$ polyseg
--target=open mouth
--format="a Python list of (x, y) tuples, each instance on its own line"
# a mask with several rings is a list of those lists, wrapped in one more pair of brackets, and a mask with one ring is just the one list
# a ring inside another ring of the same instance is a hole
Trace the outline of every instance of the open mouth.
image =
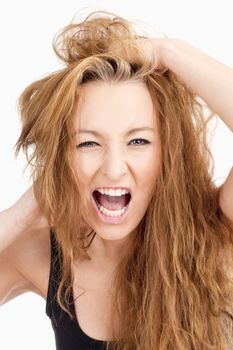
[(121, 210), (126, 207), (129, 203), (131, 199), (131, 194), (129, 193), (119, 196), (114, 196), (103, 194), (102, 195), (99, 191), (95, 190), (92, 195), (96, 203), (98, 208), (105, 208), (106, 210), (113, 211)]

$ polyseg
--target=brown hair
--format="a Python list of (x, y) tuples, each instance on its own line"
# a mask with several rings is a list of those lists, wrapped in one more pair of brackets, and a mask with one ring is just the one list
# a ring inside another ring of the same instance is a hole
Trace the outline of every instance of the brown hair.
[[(72, 287), (71, 262), (82, 255), (88, 257), (87, 249), (96, 235), (94, 231), (87, 234), (85, 223), (87, 216), (81, 190), (72, 167), (73, 143), (73, 110), (80, 102), (83, 84), (93, 81), (117, 82), (131, 80), (145, 82), (157, 113), (158, 130), (162, 146), (162, 161), (151, 202), (137, 229), (137, 234), (131, 247), (118, 266), (114, 286), (114, 304), (120, 320), (119, 340), (108, 344), (108, 349), (175, 350), (205, 350), (210, 349), (227, 350), (231, 341), (233, 296), (232, 277), (227, 269), (226, 256), (232, 256), (233, 232), (232, 224), (219, 207), (219, 189), (213, 181), (213, 159), (207, 143), (207, 124), (214, 114), (206, 118), (202, 101), (182, 83), (172, 71), (161, 72), (156, 70), (140, 49), (136, 39), (143, 37), (138, 35), (129, 21), (105, 11), (91, 13), (82, 23), (72, 23), (64, 28), (54, 39), (53, 46), (57, 55), (65, 64), (64, 68), (34, 82), (25, 89), (19, 99), (22, 127), (21, 134), (16, 144), (16, 156), (22, 146), (31, 167), (36, 198), (48, 217), (53, 217), (53, 227), (62, 257), (63, 270), (58, 291), (58, 301), (62, 308), (69, 313), (67, 297)], [(85, 249), (83, 240), (89, 237), (91, 242)], [(113, 313), (112, 326), (117, 315)]]

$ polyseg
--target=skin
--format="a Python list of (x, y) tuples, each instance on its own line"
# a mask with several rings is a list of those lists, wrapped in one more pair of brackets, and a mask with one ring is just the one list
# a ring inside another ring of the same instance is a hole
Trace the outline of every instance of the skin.
[[(73, 164), (74, 170), (83, 190), (83, 194), (88, 202), (88, 223), (96, 233), (89, 252), (99, 262), (117, 263), (127, 247), (127, 243), (146, 212), (151, 198), (152, 189), (159, 170), (161, 151), (155, 120), (152, 101), (146, 86), (142, 82), (128, 81), (113, 84), (102, 82), (89, 82), (83, 86), (83, 98), (82, 103), (77, 109), (74, 115), (74, 126), (76, 131), (74, 147), (74, 155)], [(98, 216), (91, 202), (91, 192), (98, 187), (123, 187), (130, 187), (132, 193), (131, 208), (123, 221), (117, 224), (104, 223)], [(126, 136), (128, 130), (146, 126), (154, 130), (137, 131), (130, 135)], [(100, 138), (92, 134), (76, 132), (84, 129), (97, 131), (101, 134)], [(77, 147), (81, 142), (95, 142), (84, 147)], [(146, 139), (149, 143), (133, 140), (139, 138)]]
[[(86, 110), (90, 115), (78, 114), (75, 123), (77, 129), (80, 118), (85, 127), (99, 128), (105, 136), (97, 140), (91, 135), (85, 135), (86, 139), (98, 142), (99, 150), (88, 149), (83, 153), (74, 148), (74, 167), (83, 184), (83, 194), (89, 200), (90, 188), (100, 186), (116, 186), (120, 185), (130, 186), (133, 191), (132, 209), (127, 219), (120, 225), (107, 225), (99, 222), (90, 204), (89, 223), (97, 233), (91, 247), (103, 267), (93, 268), (99, 264), (80, 266), (76, 274), (77, 280), (75, 284), (90, 292), (83, 295), (76, 310), (81, 327), (88, 334), (97, 339), (106, 339), (105, 329), (102, 324), (103, 318), (101, 312), (107, 308), (105, 302), (109, 300), (108, 292), (109, 274), (106, 269), (111, 261), (115, 262), (122, 253), (125, 243), (143, 216), (148, 202), (151, 173), (149, 169), (158, 170), (160, 146), (156, 134), (151, 136), (142, 134), (124, 136), (124, 131), (129, 128), (135, 127), (142, 123), (151, 122), (152, 111), (149, 96), (143, 86), (122, 83), (116, 86), (108, 85), (97, 85), (89, 84), (84, 87), (86, 94)], [(41, 214), (34, 197), (32, 187), (12, 207), (0, 213), (0, 274), (1, 278), (0, 289), (0, 305), (27, 291), (31, 291), (41, 295), (46, 301), (50, 269), (50, 240), (48, 223), (41, 218)], [(151, 56), (151, 50), (155, 50), (156, 54), (155, 68), (167, 68), (173, 72), (214, 110), (226, 125), (233, 131), (233, 111), (232, 107), (233, 79), (233, 72), (232, 68), (220, 63), (183, 41), (175, 39), (156, 39), (150, 42), (141, 40), (143, 52)], [(232, 169), (221, 188), (219, 205), (226, 216), (233, 222), (232, 202), (233, 174)], [(135, 137), (153, 138), (153, 144), (148, 146), (129, 146), (129, 141)], [(232, 253), (225, 265), (230, 274), (229, 278), (233, 278), (232, 260)], [(147, 161), (154, 158), (155, 162)], [(154, 181), (157, 176), (154, 171)], [(103, 328), (100, 333), (100, 324)]]

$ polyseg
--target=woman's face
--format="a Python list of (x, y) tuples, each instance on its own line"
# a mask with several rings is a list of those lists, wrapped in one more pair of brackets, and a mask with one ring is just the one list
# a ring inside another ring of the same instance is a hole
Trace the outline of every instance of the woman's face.
[[(88, 223), (101, 239), (116, 240), (127, 238), (139, 224), (145, 213), (151, 198), (153, 188), (159, 170), (161, 150), (158, 135), (155, 126), (153, 107), (150, 95), (145, 85), (141, 82), (129, 81), (112, 84), (101, 82), (90, 82), (83, 85), (83, 100), (74, 114), (75, 140), (74, 169), (88, 204)], [(114, 192), (107, 193), (114, 196), (109, 197), (104, 194), (96, 193), (103, 209), (99, 210), (93, 198), (93, 192), (96, 188), (101, 189), (127, 188), (130, 192), (131, 198), (128, 206), (129, 196), (121, 194), (122, 201)], [(112, 212), (123, 207), (128, 207), (121, 210), (122, 214), (118, 211), (116, 216), (112, 217)], [(140, 129), (135, 131), (132, 129)]]

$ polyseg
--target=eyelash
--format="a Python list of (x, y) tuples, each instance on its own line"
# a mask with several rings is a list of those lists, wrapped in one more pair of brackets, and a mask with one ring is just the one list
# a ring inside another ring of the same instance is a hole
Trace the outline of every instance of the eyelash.
[[(77, 148), (81, 148), (86, 146), (88, 144), (94, 143), (98, 144), (96, 142), (92, 141), (88, 141), (81, 143), (78, 145), (77, 144)], [(140, 138), (137, 138), (130, 141), (131, 142), (137, 140), (143, 141), (144, 142), (143, 144), (139, 144), (139, 146), (141, 145), (150, 144), (150, 142), (148, 140)], [(93, 148), (88, 146), (87, 146), (87, 148)], [(138, 145), (137, 143), (136, 145)]]

